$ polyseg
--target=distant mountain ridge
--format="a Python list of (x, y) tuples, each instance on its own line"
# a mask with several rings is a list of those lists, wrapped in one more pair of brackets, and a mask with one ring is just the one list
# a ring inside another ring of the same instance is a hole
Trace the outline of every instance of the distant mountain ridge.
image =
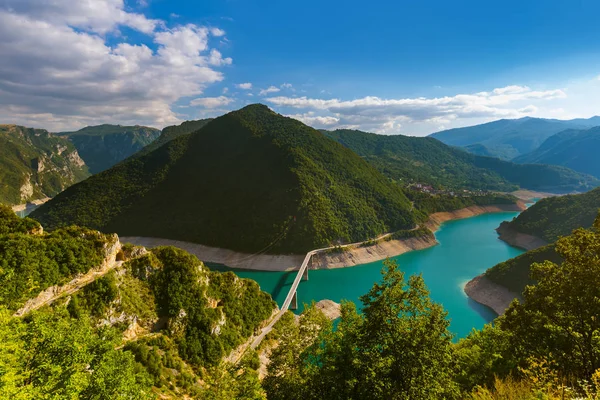
[(82, 158), (88, 166), (91, 173), (95, 174), (105, 170), (136, 153), (151, 143), (161, 135), (161, 131), (157, 129), (143, 126), (126, 126), (105, 124), (96, 126), (89, 126), (74, 132), (64, 132), (57, 134), (69, 139), (74, 144)]
[(247, 252), (301, 253), (330, 243), (365, 240), (386, 232), (412, 228), (417, 225), (411, 204), (400, 188), (355, 153), (296, 120), (279, 115), (262, 105), (252, 105), (213, 120), (196, 132), (178, 137), (148, 154), (132, 158), (65, 191), (31, 214), (50, 228), (75, 224), (132, 236), (148, 236), (182, 240)]
[(600, 153), (600, 126), (595, 128), (584, 130), (568, 130), (560, 132), (550, 137), (537, 149), (527, 154), (518, 157), (513, 161), (521, 163), (533, 163), (559, 165), (600, 178), (600, 162), (597, 157)]
[(38, 199), (54, 196), (71, 185), (84, 179), (90, 175), (87, 167), (75, 147), (70, 141), (41, 129), (36, 129), (13, 125), (0, 125), (0, 203), (15, 205)]
[(398, 135), (381, 135), (353, 130), (337, 130), (335, 131), (323, 131), (325, 135), (349, 148), (371, 163), (385, 175), (396, 181), (427, 183), (446, 188), (463, 188), (504, 191), (516, 190), (517, 186), (529, 189), (563, 192), (578, 191), (585, 191), (600, 185), (599, 180), (562, 167), (539, 165), (522, 165), (493, 158), (474, 155), (452, 147), (430, 137), (423, 138)]
[(519, 119), (504, 119), (475, 126), (451, 129), (429, 135), (449, 145), (463, 148), (468, 151), (472, 151), (476, 154), (494, 156), (506, 160), (510, 160), (533, 151), (539, 147), (547, 139), (553, 135), (569, 129), (587, 129), (600, 125), (600, 117), (593, 117), (589, 119), (559, 120), (526, 117)]

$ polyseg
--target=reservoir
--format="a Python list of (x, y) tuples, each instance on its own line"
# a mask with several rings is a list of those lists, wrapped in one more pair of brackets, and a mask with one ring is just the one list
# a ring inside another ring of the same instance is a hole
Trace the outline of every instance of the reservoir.
[[(492, 310), (469, 299), (463, 291), (465, 283), (498, 263), (522, 254), (523, 250), (512, 247), (499, 239), (495, 230), (502, 222), (517, 216), (518, 212), (504, 212), (483, 215), (444, 223), (435, 235), (440, 244), (434, 247), (423, 250), (410, 252), (393, 258), (407, 276), (414, 274), (422, 274), (431, 296), (434, 301), (443, 305), (451, 322), (449, 330), (459, 338), (465, 337), (474, 328), (478, 329), (495, 318), (495, 314)], [(309, 270), (309, 280), (301, 282), (298, 289), (298, 304), (328, 299), (338, 302), (345, 299), (353, 301), (360, 307), (359, 297), (368, 292), (374, 282), (381, 280), (380, 272), (383, 266), (383, 261), (346, 268), (314, 270)], [(295, 277), (297, 271), (285, 272), (271, 272), (240, 270), (233, 271), (241, 277), (253, 279), (281, 305), (284, 300)]]

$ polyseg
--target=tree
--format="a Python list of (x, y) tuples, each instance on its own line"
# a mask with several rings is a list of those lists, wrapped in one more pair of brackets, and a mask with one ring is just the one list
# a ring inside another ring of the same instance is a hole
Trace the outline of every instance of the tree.
[(514, 302), (501, 321), (501, 327), (514, 333), (514, 347), (520, 352), (523, 359), (530, 358), (547, 360), (564, 378), (574, 383), (581, 379), (589, 379), (600, 366), (600, 215), (591, 230), (576, 229), (571, 236), (560, 238), (556, 244), (556, 251), (564, 261), (559, 265), (548, 261), (532, 265), (532, 277), (538, 281), (537, 285), (526, 287), (523, 303)]
[(357, 313), (355, 305), (344, 302), (338, 329), (334, 332), (331, 324), (320, 322), (315, 310), (309, 307), (309, 315), (301, 317), (299, 327), (289, 324), (281, 334), (279, 346), (273, 351), (268, 376), (264, 382), (269, 399), (413, 399), (420, 400), (452, 397), (456, 392), (451, 376), (452, 368), (452, 336), (447, 330), (449, 323), (441, 306), (432, 302), (421, 276), (413, 276), (406, 282), (396, 263), (388, 260), (384, 263), (382, 283), (376, 283), (368, 293), (360, 298), (364, 305), (362, 315)]

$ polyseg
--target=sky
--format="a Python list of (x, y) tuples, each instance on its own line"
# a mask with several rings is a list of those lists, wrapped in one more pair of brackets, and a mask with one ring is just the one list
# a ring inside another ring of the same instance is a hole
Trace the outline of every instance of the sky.
[(351, 128), (380, 133), (422, 136), (444, 129), (473, 125), (503, 118), (537, 117), (567, 119), (600, 115), (600, 2), (596, 0), (506, 0), (500, 1), (462, 0), (376, 0), (366, 1), (302, 0), (0, 0), (0, 123), (12, 123), (55, 131), (73, 130), (102, 123), (137, 124), (161, 128), (187, 120), (218, 116), (252, 103), (263, 103), (284, 115), (293, 117), (319, 129)]

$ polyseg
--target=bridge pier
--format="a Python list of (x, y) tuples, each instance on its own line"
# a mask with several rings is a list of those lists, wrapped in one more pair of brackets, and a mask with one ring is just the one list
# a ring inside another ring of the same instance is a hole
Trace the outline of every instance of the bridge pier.
[(297, 291), (294, 292), (294, 293), (290, 307), (290, 309), (295, 310), (299, 309), (298, 308), (298, 302), (297, 295)]
[(308, 281), (308, 275), (309, 265), (312, 264), (312, 260), (307, 266), (303, 272), (302, 279), (306, 281)]

